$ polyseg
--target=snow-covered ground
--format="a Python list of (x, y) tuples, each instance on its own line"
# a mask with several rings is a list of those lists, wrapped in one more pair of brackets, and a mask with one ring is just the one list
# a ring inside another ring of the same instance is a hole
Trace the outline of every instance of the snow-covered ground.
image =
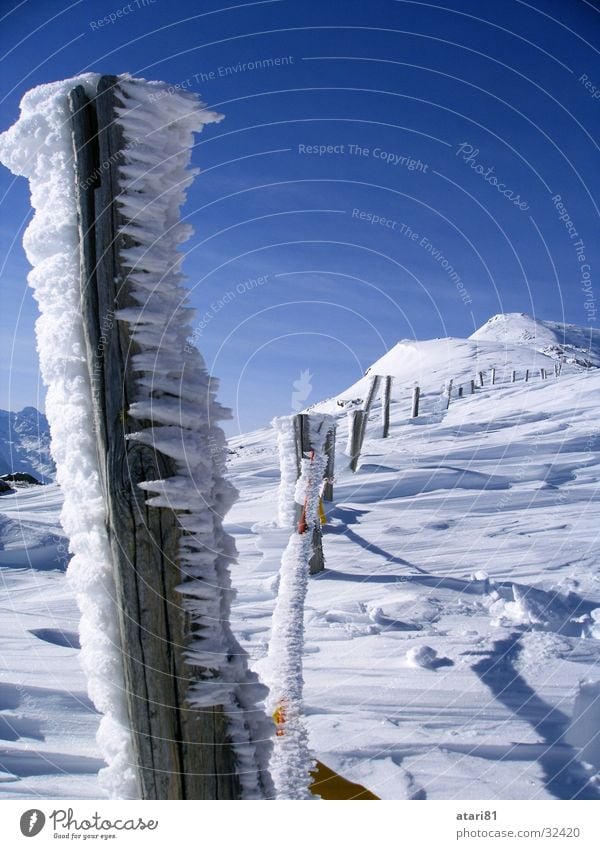
[[(329, 507), (324, 544), (327, 570), (309, 581), (305, 621), (304, 695), (310, 746), (320, 761), (385, 799), (535, 799), (600, 797), (600, 745), (593, 740), (600, 730), (600, 500), (600, 370), (566, 362), (559, 378), (541, 379), (536, 369), (554, 367), (556, 351), (539, 352), (537, 339), (479, 338), (400, 343), (368, 372), (395, 375), (389, 439), (381, 439), (378, 403), (374, 405), (359, 469), (354, 475), (345, 468), (346, 416), (336, 401), (362, 397), (368, 379), (315, 408), (339, 415), (335, 500)], [(53, 485), (0, 496), (0, 570), (4, 596), (0, 606), (2, 681), (0, 685), (0, 796), (100, 796), (93, 774), (99, 765), (93, 739), (98, 719), (86, 698), (76, 656), (77, 614), (55, 557), (58, 531), (59, 492)], [(241, 497), (226, 518), (241, 555), (232, 575), (239, 594), (233, 610), (234, 630), (259, 672), (266, 669), (271, 619), (276, 600), (279, 565), (290, 531), (277, 527), (279, 471), (274, 430), (264, 429), (231, 441), (230, 471)], [(479, 369), (486, 372), (485, 386), (443, 408), (438, 387), (447, 378), (466, 383)], [(410, 420), (410, 392), (415, 379), (425, 390), (420, 417)], [(28, 538), (32, 567), (23, 562), (22, 548)], [(490, 366), (496, 365), (498, 384), (489, 386)], [(13, 522), (28, 527), (20, 541)], [(581, 336), (570, 334), (567, 342), (573, 350)], [(515, 317), (513, 338), (523, 329)], [(598, 354), (594, 338), (590, 358)]]
[(86, 694), (86, 683), (78, 662), (78, 627), (80, 616), (74, 597), (66, 586), (65, 575), (67, 545), (58, 521), (63, 499), (57, 485), (24, 488), (3, 496), (0, 502), (0, 696), (0, 798), (93, 798), (103, 796), (98, 786), (97, 772), (103, 765), (94, 740), (100, 718)]

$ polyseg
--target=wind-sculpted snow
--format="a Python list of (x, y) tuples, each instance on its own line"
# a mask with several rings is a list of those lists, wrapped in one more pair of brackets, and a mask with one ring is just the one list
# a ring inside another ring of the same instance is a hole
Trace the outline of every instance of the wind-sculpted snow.
[[(447, 411), (432, 413), (438, 396), (426, 392), (419, 420), (410, 419), (410, 383), (401, 388), (392, 404), (390, 438), (380, 439), (379, 401), (373, 406), (358, 472), (351, 475), (341, 458), (347, 427), (345, 410), (338, 405), (338, 455), (333, 504), (328, 506), (323, 538), (326, 570), (309, 580), (304, 614), (303, 701), (309, 748), (322, 762), (385, 799), (596, 799), (600, 797), (596, 746), (600, 671), (600, 572), (598, 567), (600, 454), (598, 419), (600, 372), (568, 364), (559, 378), (504, 381), (453, 401)], [(268, 630), (277, 602), (278, 552), (283, 531), (268, 521), (277, 511), (278, 481), (269, 477), (275, 467), (273, 434), (266, 429), (231, 441), (230, 470), (241, 495), (231, 514), (248, 574), (239, 577), (239, 598), (233, 609), (234, 628), (259, 671), (269, 674)], [(473, 341), (438, 340), (413, 346), (424, 355), (439, 349), (439, 367), (469, 376), (476, 364)], [(540, 354), (517, 344), (503, 349), (508, 377), (513, 366), (522, 373)], [(495, 358), (502, 346), (489, 343)]]
[[(600, 666), (600, 499), (600, 371), (566, 364), (560, 377), (489, 385), (437, 412), (435, 392), (425, 393), (422, 417), (410, 419), (410, 381), (392, 401), (390, 438), (381, 440), (378, 401), (372, 410), (358, 473), (352, 475), (344, 466), (342, 453), (347, 427), (345, 410), (338, 406), (338, 458), (333, 503), (328, 505), (323, 541), (326, 570), (308, 580), (302, 631), (298, 604), (293, 622), (301, 643), (302, 709), (298, 720), (305, 736), (288, 740), (383, 799), (595, 799), (599, 797), (598, 725)], [(71, 592), (64, 586), (63, 560), (57, 559), (59, 492), (56, 486), (30, 488), (0, 498), (0, 567), (4, 588), (0, 604), (0, 628), (6, 672), (0, 688), (0, 735), (4, 735), (0, 765), (0, 797), (96, 798), (103, 793), (95, 776), (102, 763), (92, 738), (100, 719), (85, 696), (72, 635), (78, 621)], [(279, 497), (289, 498), (296, 469), (289, 432), (283, 441), (289, 466), (281, 488), (274, 430), (267, 428), (229, 442), (229, 473), (241, 494), (228, 515), (226, 529), (235, 536), (243, 567), (234, 571), (233, 630), (256, 671), (268, 679), (271, 663), (268, 653), (275, 606), (292, 597), (281, 585), (281, 558), (290, 537), (291, 505), (284, 505), (285, 528), (277, 524)], [(420, 344), (422, 354), (441, 348), (434, 385), (443, 368), (468, 376), (475, 366), (474, 340), (438, 340)], [(502, 348), (508, 376), (512, 367), (522, 372), (537, 354), (524, 345), (504, 346), (489, 342), (494, 358)], [(157, 497), (185, 499), (189, 483), (180, 475)], [(306, 757), (289, 761), (296, 787), (306, 780)]]

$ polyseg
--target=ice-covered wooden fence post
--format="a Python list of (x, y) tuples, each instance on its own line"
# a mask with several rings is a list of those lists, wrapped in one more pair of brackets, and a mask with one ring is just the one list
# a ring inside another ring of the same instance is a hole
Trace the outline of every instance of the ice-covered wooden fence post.
[[(277, 432), (281, 475), (279, 494), (278, 521), (280, 527), (297, 527), (301, 521), (305, 507), (304, 498), (299, 496), (298, 483), (302, 470), (304, 460), (313, 456), (314, 421), (316, 414), (301, 414), (293, 416), (285, 416), (274, 419), (273, 424)], [(335, 453), (335, 422), (331, 416), (330, 429), (325, 434), (323, 443), (326, 460), (320, 487), (320, 491), (324, 501), (326, 491), (329, 501), (333, 500), (333, 484)], [(324, 559), (320, 521), (311, 532), (313, 551), (310, 561), (310, 574), (316, 574), (324, 569)], [(320, 422), (323, 416), (316, 416)]]
[(459, 386), (461, 387), (458, 387), (458, 397), (461, 398), (462, 398), (464, 393), (463, 386)]
[(559, 376), (559, 367), (558, 363), (555, 363), (553, 367), (554, 369), (554, 376), (557, 377)]
[(511, 375), (511, 383), (517, 382), (516, 381), (516, 371), (514, 370), (512, 370)]
[(448, 409), (450, 404), (453, 386), (453, 379), (448, 379), (444, 384), (442, 388), (442, 405), (444, 409)]
[(286, 549), (282, 556), (278, 594), (273, 616), (266, 671), (270, 687), (268, 705), (277, 726), (271, 766), (277, 799), (310, 799), (311, 770), (313, 761), (308, 744), (308, 737), (303, 718), (303, 684), (302, 671), (304, 632), (304, 608), (311, 560), (313, 555), (312, 534), (320, 526), (319, 507), (322, 480), (327, 463), (325, 441), (334, 424), (332, 416), (311, 414), (307, 419), (307, 438), (311, 447), (310, 456), (301, 459), (301, 474), (296, 486), (296, 500), (303, 503), (302, 516), (297, 528), (292, 532)]
[(420, 388), (417, 384), (413, 389), (412, 395), (411, 406), (411, 418), (416, 418), (419, 414)]
[[(196, 482), (200, 494), (204, 481), (186, 477), (168, 438), (177, 429), (180, 443), (188, 443), (187, 468), (195, 468), (191, 445), (205, 440), (204, 472), (227, 504), (226, 483), (220, 484), (210, 436), (223, 437), (218, 427), (202, 428), (203, 402), (220, 417), (209, 381), (195, 411), (200, 418), (194, 430), (183, 370), (188, 359), (192, 382), (201, 393), (203, 364), (196, 352), (185, 359), (186, 327), (175, 301), (169, 306), (168, 293), (180, 284), (175, 251), (178, 210), (186, 184), (183, 172), (188, 155), (177, 129), (169, 136), (169, 121), (190, 119), (197, 104), (168, 101), (168, 120), (161, 126), (144, 128), (144, 105), (135, 102), (136, 93), (150, 101), (144, 82), (101, 76), (93, 97), (80, 85), (69, 93), (73, 139), (80, 248), (81, 304), (88, 374), (93, 398), (93, 421), (116, 589), (127, 704), (140, 796), (145, 799), (236, 799), (246, 794), (262, 797), (268, 774), (260, 776), (242, 707), (235, 694), (236, 684), (253, 686), (244, 655), (221, 620), (227, 607), (227, 566), (233, 551), (217, 516), (207, 504), (203, 521), (211, 524), (223, 550), (201, 555), (203, 530), (190, 502)], [(127, 101), (136, 107), (133, 125), (149, 138), (137, 139), (145, 173), (156, 172), (164, 157), (169, 163), (155, 208), (142, 172), (133, 189), (138, 206), (159, 219), (149, 247), (135, 237), (142, 227), (123, 212), (128, 197), (122, 186), (127, 148), (123, 127)], [(157, 350), (153, 332), (159, 301), (167, 305)], [(209, 586), (218, 588), (214, 601), (205, 602), (215, 613), (203, 621), (200, 612)], [(151, 254), (164, 258), (158, 281), (143, 259)], [(147, 390), (139, 374), (149, 370), (143, 356), (154, 360)], [(185, 388), (180, 398), (172, 387), (175, 379)], [(160, 493), (149, 502), (143, 488)], [(226, 660), (240, 651), (233, 664)]]
[(478, 386), (483, 388), (484, 384), (484, 375), (483, 371), (479, 371), (478, 374)]
[(545, 368), (541, 367), (539, 371), (541, 380), (545, 380), (546, 378), (546, 372)]
[(475, 392), (475, 381), (472, 379), (471, 379), (469, 384), (470, 388), (470, 394), (474, 394)]
[(525, 373), (525, 377), (524, 378), (525, 382), (528, 382), (529, 378), (529, 369), (526, 369)]
[(392, 387), (392, 376), (388, 375), (383, 378), (384, 383), (382, 401), (382, 438), (386, 439), (389, 435), (390, 419), (391, 385)]
[(496, 368), (492, 366), (491, 373), (490, 384), (495, 386), (496, 378)]

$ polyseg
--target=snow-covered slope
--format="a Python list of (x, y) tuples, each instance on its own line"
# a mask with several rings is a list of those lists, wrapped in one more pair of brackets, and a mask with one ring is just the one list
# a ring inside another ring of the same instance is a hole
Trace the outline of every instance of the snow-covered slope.
[[(309, 581), (305, 619), (304, 696), (309, 745), (320, 761), (385, 799), (599, 799), (600, 747), (594, 739), (600, 724), (600, 458), (600, 370), (565, 364), (560, 377), (523, 379), (524, 368), (552, 360), (524, 345), (481, 340), (437, 340), (394, 349), (389, 355), (400, 388), (392, 403), (390, 437), (381, 439), (379, 401), (372, 409), (358, 473), (350, 473), (344, 451), (347, 432), (346, 412), (333, 402), (339, 417), (334, 494), (323, 539), (326, 570)], [(74, 666), (76, 650), (58, 642), (61, 629), (74, 630), (72, 614), (55, 605), (72, 605), (60, 572), (41, 572), (43, 556), (33, 569), (18, 568), (13, 549), (0, 572), (7, 588), (0, 619), (6, 677), (0, 716), (7, 724), (4, 762), (0, 756), (0, 797), (37, 795), (55, 798), (101, 795), (93, 773), (99, 764), (92, 739), (97, 718), (88, 710), (69, 701), (55, 694), (70, 688), (79, 696), (83, 683)], [(270, 628), (277, 598), (279, 565), (290, 531), (277, 527), (279, 471), (274, 430), (266, 428), (231, 441), (229, 470), (241, 497), (227, 518), (241, 555), (231, 574), (239, 595), (232, 608), (233, 630), (259, 672), (268, 677)], [(444, 376), (469, 375), (494, 359), (500, 382), (480, 388), (444, 408), (439, 403), (439, 385)], [(427, 354), (431, 382), (418, 419), (409, 418), (409, 376), (422, 360), (399, 355), (401, 350)], [(0, 509), (24, 528), (34, 515), (34, 490), (2, 497)], [(44, 637), (51, 637), (57, 659), (49, 677), (28, 654)], [(20, 695), (21, 667), (26, 669), (26, 690)], [(519, 375), (516, 383), (503, 382), (513, 368)], [(70, 779), (60, 770), (72, 763)]]
[(27, 472), (43, 482), (48, 482), (54, 478), (55, 468), (50, 452), (50, 437), (47, 419), (42, 413), (32, 407), (26, 407), (18, 412), (0, 411), (0, 475), (12, 472)]
[(592, 328), (534, 318), (524, 313), (496, 314), (469, 338), (481, 342), (499, 342), (508, 349), (513, 349), (518, 346), (541, 352), (553, 358), (565, 358), (567, 362), (586, 367), (600, 367), (600, 331)]
[[(390, 439), (381, 440), (378, 405), (372, 409), (360, 470), (352, 476), (343, 453), (347, 426), (342, 413), (338, 437), (334, 504), (329, 507), (324, 539), (326, 571), (310, 581), (306, 610), (305, 697), (310, 742), (317, 757), (342, 774), (386, 799), (503, 799), (598, 798), (600, 759), (589, 728), (600, 728), (600, 522), (600, 439), (596, 422), (600, 403), (600, 372), (595, 369), (486, 387), (451, 404), (447, 412), (431, 406), (414, 421), (402, 401), (393, 404)], [(240, 591), (233, 625), (259, 671), (265, 667), (280, 555), (288, 533), (274, 527), (278, 474), (273, 435), (266, 429), (239, 440), (230, 467), (242, 497), (231, 517), (242, 556), (235, 580)], [(570, 721), (581, 700), (579, 681), (590, 680), (586, 729)]]
[(79, 664), (78, 628), (80, 616), (73, 593), (65, 584), (67, 545), (59, 520), (63, 497), (57, 485), (30, 487), (3, 497), (0, 501), (0, 637), (2, 668), (0, 682), (0, 798), (99, 798), (105, 795), (98, 784), (97, 773), (104, 765), (95, 742), (99, 717), (86, 693), (86, 682)]
[(552, 371), (557, 360), (562, 360), (564, 373), (574, 373), (590, 366), (600, 366), (600, 331), (554, 322), (542, 322), (520, 313), (496, 315), (467, 339), (451, 337), (424, 341), (401, 340), (370, 367), (362, 378), (342, 392), (324, 402), (313, 405), (310, 409), (318, 412), (339, 413), (341, 403), (348, 409), (353, 401), (364, 400), (373, 375), (389, 375), (393, 376), (392, 399), (399, 400), (407, 398), (413, 386), (418, 383), (424, 393), (438, 393), (445, 381), (452, 379), (456, 388), (475, 378), (480, 371), (488, 373), (495, 367), (499, 382), (510, 380), (512, 370), (516, 370), (519, 380), (528, 369), (532, 375), (542, 368)]

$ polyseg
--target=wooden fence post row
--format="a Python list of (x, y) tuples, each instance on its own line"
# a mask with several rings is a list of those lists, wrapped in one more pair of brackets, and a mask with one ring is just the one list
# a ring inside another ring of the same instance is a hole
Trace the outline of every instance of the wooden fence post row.
[(127, 435), (151, 426), (151, 422), (133, 419), (127, 412), (137, 393), (131, 360), (137, 349), (125, 321), (106, 322), (105, 317), (133, 304), (120, 251), (136, 244), (120, 230), (125, 222), (116, 203), (120, 192), (119, 173), (124, 142), (115, 111), (117, 78), (104, 76), (98, 81), (96, 97), (89, 99), (82, 87), (75, 87), (69, 96), (74, 148), (81, 257), (81, 305), (84, 321), (88, 371), (94, 402), (94, 421), (101, 478), (107, 506), (107, 526), (114, 567), (127, 704), (140, 797), (144, 799), (231, 799), (240, 797), (240, 784), (226, 716), (221, 705), (192, 709), (187, 701), (188, 686), (200, 679), (200, 670), (187, 664), (185, 654), (190, 625), (177, 588), (184, 580), (179, 564), (179, 547), (183, 532), (173, 510), (148, 506), (139, 482), (167, 479), (177, 473), (175, 462), (152, 447), (126, 439)]

